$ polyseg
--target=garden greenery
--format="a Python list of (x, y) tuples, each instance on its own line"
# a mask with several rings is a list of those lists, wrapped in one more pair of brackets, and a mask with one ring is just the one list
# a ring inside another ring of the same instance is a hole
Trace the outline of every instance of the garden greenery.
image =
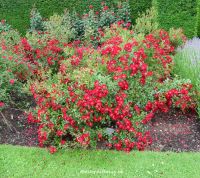
[[(109, 8), (113, 7), (116, 8), (120, 3), (127, 2), (130, 7), (130, 18), (133, 24), (135, 24), (138, 17), (148, 9), (149, 9), (153, 6), (157, 10), (158, 16), (158, 23), (160, 23), (161, 27), (167, 30), (174, 27), (177, 28), (183, 28), (186, 35), (190, 38), (194, 36), (199, 35), (200, 19), (199, 10), (200, 12), (200, 4), (199, 0), (178, 0), (174, 1), (170, 0), (169, 1), (159, 0), (128, 0), (124, 1), (118, 0), (103, 0), (105, 1), (97, 0), (78, 0), (80, 1), (72, 0), (65, 0), (61, 1), (53, 0), (50, 1), (46, 0), (34, 0), (30, 1), (20, 0), (14, 3), (12, 0), (0, 0), (0, 9), (1, 13), (0, 15), (0, 19), (7, 19), (9, 23), (21, 33), (24, 35), (29, 27), (29, 15), (32, 7), (36, 7), (42, 15), (37, 17), (39, 18), (34, 20), (30, 23), (38, 25), (39, 21), (41, 21), (42, 16), (44, 20), (49, 17), (56, 13), (60, 15), (66, 8), (70, 13), (74, 11), (80, 16), (89, 10), (92, 5), (95, 12), (99, 12), (101, 8), (101, 3), (105, 2)], [(38, 26), (39, 29), (43, 26)], [(14, 21), (11, 19), (15, 19)]]
[[(55, 13), (59, 13), (57, 14), (63, 13), (64, 9), (68, 9), (71, 13), (75, 10), (78, 14), (83, 15), (84, 11), (88, 11), (90, 5), (92, 5), (95, 10), (95, 11), (99, 11), (101, 7), (101, 4), (102, 0), (61, 0), (63, 1), (54, 0), (48, 1), (50, 0), (19, 0), (14, 2), (13, 4), (13, 0), (0, 0), (0, 5), (1, 3), (0, 9), (1, 13), (0, 14), (0, 19), (7, 19), (8, 23), (12, 25), (13, 28), (18, 29), (20, 33), (24, 35), (29, 27), (29, 21), (30, 17), (29, 15), (32, 8), (32, 7), (36, 7), (41, 14), (43, 18), (48, 18), (54, 14)], [(114, 6), (114, 1), (110, 0), (104, 0), (105, 3), (110, 7)]]
[(55, 38), (61, 41), (66, 43), (70, 42), (74, 40), (81, 40), (85, 43), (90, 43), (97, 47), (99, 43), (99, 38), (104, 28), (108, 27), (112, 24), (117, 22), (130, 29), (131, 25), (130, 12), (130, 8), (128, 2), (122, 2), (124, 3), (119, 3), (118, 8), (114, 9), (108, 7), (106, 3), (103, 4), (99, 12), (95, 11), (93, 6), (91, 4), (88, 13), (84, 13), (81, 17), (75, 12), (71, 13), (66, 9), (62, 15), (55, 14), (45, 21), (40, 20), (42, 19), (37, 9), (34, 8), (31, 12), (31, 25), (30, 23), (31, 30), (25, 35), (29, 37), (29, 33), (34, 34), (38, 37), (37, 33), (41, 33), (46, 36), (51, 36), (51, 38)]

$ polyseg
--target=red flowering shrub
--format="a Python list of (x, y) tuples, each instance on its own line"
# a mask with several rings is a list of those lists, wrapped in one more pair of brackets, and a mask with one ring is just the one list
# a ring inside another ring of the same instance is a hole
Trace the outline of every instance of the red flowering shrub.
[(134, 33), (115, 25), (112, 28), (102, 33), (102, 45), (97, 48), (79, 46), (76, 42), (72, 44), (63, 44), (56, 40), (51, 40), (47, 42), (39, 41), (37, 48), (31, 46), (27, 40), (23, 39), (16, 52), (22, 54), (24, 59), (31, 67), (33, 73), (32, 80), (29, 82), (31, 91), (37, 103), (37, 107), (33, 111), (28, 114), (28, 120), (39, 124), (38, 136), (40, 146), (50, 146), (50, 152), (53, 153), (59, 148), (80, 146), (85, 147), (96, 147), (97, 141), (102, 141), (106, 142), (108, 147), (118, 150), (130, 151), (135, 148), (142, 150), (152, 142), (149, 131), (144, 131), (144, 125), (152, 119), (157, 111), (167, 112), (172, 106), (179, 107), (183, 110), (193, 106), (189, 91), (192, 87), (188, 81), (170, 80), (170, 71), (173, 64), (173, 58), (174, 48), (170, 42), (168, 33), (164, 30), (160, 30), (152, 34), (147, 35), (143, 40), (139, 41), (134, 38)]

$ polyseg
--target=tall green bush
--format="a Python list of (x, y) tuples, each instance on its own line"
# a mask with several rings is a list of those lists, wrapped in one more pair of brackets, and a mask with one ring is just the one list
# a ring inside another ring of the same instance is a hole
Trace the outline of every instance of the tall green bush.
[(131, 14), (132, 22), (135, 23), (137, 18), (138, 18), (140, 14), (144, 12), (148, 9), (152, 7), (152, 0), (129, 0), (129, 2), (131, 10)]
[(197, 36), (200, 37), (200, 0), (198, 2), (198, 6), (197, 10), (198, 10), (197, 23)]
[(179, 28), (179, 27), (183, 28), (184, 32), (185, 33), (187, 37), (191, 38), (197, 35), (196, 29), (197, 15), (197, 8), (198, 0), (154, 0), (154, 5), (158, 12), (158, 20), (161, 26), (162, 27), (167, 30), (168, 30), (172, 27)]

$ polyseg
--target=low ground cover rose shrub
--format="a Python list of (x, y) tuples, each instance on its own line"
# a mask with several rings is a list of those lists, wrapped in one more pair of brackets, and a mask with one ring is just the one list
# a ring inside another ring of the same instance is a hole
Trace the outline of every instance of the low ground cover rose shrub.
[(2, 106), (6, 107), (10, 105), (14, 106), (23, 107), (28, 104), (27, 103), (23, 103), (23, 101), (14, 101), (14, 98), (10, 95), (14, 94), (16, 98), (24, 98), (23, 85), (26, 82), (29, 75), (30, 74), (28, 70), (27, 63), (28, 62), (23, 61), (22, 58), (23, 54), (17, 54), (15, 53), (17, 45), (18, 45), (21, 39), (20, 34), (15, 30), (10, 28), (7, 30), (5, 30), (0, 33), (0, 102), (4, 104)]
[(23, 76), (24, 76), (26, 68), (26, 65), (24, 65), (18, 60), (13, 56), (8, 55), (1, 47), (0, 50), (0, 92), (0, 103), (4, 103), (0, 107), (1, 110), (4, 106), (5, 107), (12, 102), (10, 94), (12, 93), (10, 92), (15, 92), (16, 95), (24, 92), (21, 90), (23, 86), (22, 79), (20, 79), (20, 75)]
[[(196, 106), (192, 99), (192, 86), (190, 80), (174, 78), (171, 78), (171, 72), (174, 64), (173, 57), (176, 52), (174, 48), (184, 43), (185, 37), (180, 29), (170, 29), (170, 33), (158, 28), (158, 24), (154, 21), (155, 15), (153, 11), (147, 11), (147, 17), (144, 14), (135, 26), (136, 32), (128, 29), (132, 26), (129, 22), (129, 10), (125, 1), (115, 12), (104, 4), (100, 13), (94, 12), (93, 7), (90, 7), (90, 11), (81, 18), (75, 13), (70, 15), (67, 11), (62, 15), (54, 15), (47, 21), (43, 22), (41, 16), (37, 11), (33, 11), (31, 33), (27, 33), (26, 37), (19, 39), (16, 33), (5, 33), (8, 38), (2, 37), (1, 45), (5, 56), (1, 62), (6, 63), (11, 62), (2, 70), (5, 72), (10, 72), (11, 79), (9, 81), (10, 86), (3, 87), (9, 97), (10, 88), (15, 84), (19, 84), (21, 89), (24, 82), (38, 105), (27, 114), (29, 122), (38, 123), (39, 127), (38, 132), (39, 145), (49, 147), (50, 152), (54, 153), (57, 149), (78, 147), (89, 148), (96, 148), (98, 142), (103, 142), (107, 144), (108, 148), (119, 150), (130, 151), (133, 149), (144, 150), (152, 141), (149, 131), (145, 131), (145, 126), (154, 116), (156, 112), (168, 112), (171, 107), (176, 107), (181, 108), (184, 112), (188, 109), (194, 109)], [(151, 19), (150, 29), (142, 24), (142, 19), (146, 18)], [(6, 99), (0, 99), (0, 107), (3, 107)], [(8, 84), (8, 79), (3, 78), (4, 84)], [(114, 22), (118, 24), (111, 24)], [(9, 69), (13, 66), (12, 70)]]
[(7, 52), (8, 50), (12, 50), (15, 45), (19, 43), (21, 37), (18, 31), (14, 30), (15, 29), (11, 29), (8, 31), (0, 33), (0, 44), (4, 46), (5, 47), (6, 47)]
[[(149, 131), (144, 131), (144, 127), (153, 117), (155, 113), (159, 111), (166, 112), (172, 107), (178, 107), (185, 111), (189, 108), (193, 109), (195, 105), (192, 100), (190, 91), (192, 87), (189, 80), (170, 79), (170, 75), (173, 64), (174, 47), (171, 42), (169, 34), (163, 30), (158, 30), (148, 35), (141, 39), (131, 31), (118, 25), (114, 25), (102, 32), (101, 45), (95, 48), (90, 45), (86, 46), (82, 46), (80, 42), (75, 41), (72, 43), (63, 43), (56, 39), (46, 40), (40, 39), (37, 44), (31, 45), (26, 38), (22, 39), (21, 43), (17, 45), (15, 53), (22, 56), (23, 60), (28, 64), (32, 73), (31, 80), (28, 81), (28, 86), (37, 103), (37, 107), (32, 111), (28, 113), (28, 120), (39, 124), (38, 137), (40, 146), (48, 146), (52, 153), (61, 148), (72, 147), (96, 148), (97, 142), (101, 141), (106, 142), (107, 146), (114, 149), (119, 150), (129, 151), (133, 149), (143, 150), (152, 142)], [(108, 132), (109, 128), (113, 132)]]

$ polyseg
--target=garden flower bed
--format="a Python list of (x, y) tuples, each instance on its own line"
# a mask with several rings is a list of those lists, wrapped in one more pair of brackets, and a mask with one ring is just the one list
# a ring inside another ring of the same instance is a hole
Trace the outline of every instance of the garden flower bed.
[[(199, 107), (199, 80), (194, 82), (189, 76), (182, 76), (173, 69), (177, 67), (174, 61), (179, 53), (176, 48), (185, 44), (186, 38), (180, 29), (170, 29), (169, 32), (159, 28), (159, 24), (155, 20), (156, 15), (154, 9), (149, 10), (136, 21), (136, 25), (132, 26), (130, 22), (128, 5), (125, 1), (117, 10), (110, 9), (104, 3), (101, 12), (96, 14), (90, 5), (90, 11), (81, 18), (76, 14), (71, 14), (67, 11), (62, 15), (55, 14), (44, 22), (36, 8), (31, 13), (31, 29), (23, 38), (4, 21), (1, 22), (1, 39), (0, 60), (2, 74), (1, 79), (0, 97), (1, 120), (4, 125), (1, 129), (0, 143), (9, 143), (30, 146), (47, 147), (52, 154), (61, 149), (75, 148), (92, 149), (104, 148), (128, 152), (136, 149), (142, 151), (146, 149), (166, 151), (170, 150), (177, 151), (199, 151), (200, 136), (197, 122)], [(18, 101), (26, 111), (25, 115), (19, 110), (15, 102), (14, 108), (10, 106), (13, 101), (11, 94), (13, 93), (26, 102), (26, 96), (33, 99), (25, 104)]]

